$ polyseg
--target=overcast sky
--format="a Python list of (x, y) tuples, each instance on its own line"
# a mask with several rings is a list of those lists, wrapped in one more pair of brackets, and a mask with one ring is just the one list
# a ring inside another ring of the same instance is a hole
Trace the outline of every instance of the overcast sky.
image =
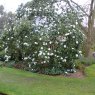
[[(0, 0), (0, 6), (1, 4), (4, 5), (6, 11), (11, 11), (15, 12), (16, 8), (17, 10), (18, 5), (20, 5), (22, 3), (26, 3), (28, 1), (32, 1), (30, 0)], [(90, 0), (72, 0), (74, 1), (81, 5), (87, 4), (86, 3)]]

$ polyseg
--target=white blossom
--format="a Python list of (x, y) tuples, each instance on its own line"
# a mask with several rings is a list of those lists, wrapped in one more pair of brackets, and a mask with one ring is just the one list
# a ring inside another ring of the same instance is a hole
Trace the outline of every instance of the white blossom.
[(62, 60), (63, 60), (63, 57), (59, 58)]
[(47, 56), (44, 57), (47, 59)]
[(70, 34), (70, 33), (66, 33), (65, 36), (71, 35)]
[(51, 56), (55, 54), (54, 53), (50, 53)]
[(27, 38), (27, 36), (24, 37)]
[(27, 60), (28, 58), (29, 57), (24, 57), (24, 60)]
[(61, 61), (65, 62), (68, 60), (65, 59)]
[(74, 50), (74, 48), (71, 49)]
[(44, 44), (47, 45), (47, 43)]
[(43, 41), (43, 45), (46, 45), (45, 41), (44, 43)]
[(34, 42), (34, 44), (38, 45), (38, 42)]
[(56, 52), (56, 50), (53, 51)]
[(34, 70), (33, 68), (32, 71)]
[(69, 73), (65, 71), (65, 74), (67, 74)]
[(59, 35), (59, 32), (58, 33)]
[(47, 53), (47, 55), (50, 55), (50, 53)]
[(76, 54), (76, 57), (78, 57), (78, 54)]
[(76, 45), (77, 44), (80, 42), (76, 41)]
[(43, 54), (43, 52), (41, 50), (38, 55), (39, 56)]
[(59, 57), (58, 55), (57, 58)]
[(43, 50), (43, 47), (40, 48)]
[(11, 57), (12, 56), (5, 55), (6, 60), (4, 61), (9, 61), (9, 60)]
[(75, 38), (75, 36), (71, 37), (74, 38)]
[(51, 50), (49, 47), (48, 50)]
[(82, 52), (83, 51), (79, 51), (80, 55)]
[(42, 62), (45, 63), (46, 63), (46, 61)]
[(42, 39), (43, 38), (39, 38), (40, 42)]
[(29, 44), (27, 43), (23, 43), (24, 45), (29, 46)]
[(52, 44), (51, 40), (49, 43), (50, 44)]
[(34, 58), (31, 60), (34, 61), (36, 59)]
[(66, 45), (64, 45), (64, 48), (66, 48)]
[(45, 53), (42, 54), (45, 55)]
[(36, 63), (38, 62), (34, 62), (34, 65), (38, 64)]

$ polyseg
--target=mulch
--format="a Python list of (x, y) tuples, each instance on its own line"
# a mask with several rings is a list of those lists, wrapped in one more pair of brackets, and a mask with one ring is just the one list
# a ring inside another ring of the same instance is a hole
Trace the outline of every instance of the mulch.
[(65, 75), (65, 77), (74, 78), (84, 78), (85, 76), (86, 75), (82, 72), (78, 70), (79, 71), (77, 71), (74, 73), (69, 73)]

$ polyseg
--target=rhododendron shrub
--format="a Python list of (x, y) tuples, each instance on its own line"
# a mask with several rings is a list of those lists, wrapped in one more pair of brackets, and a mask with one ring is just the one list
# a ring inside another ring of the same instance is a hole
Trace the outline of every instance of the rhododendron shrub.
[(22, 9), (25, 11), (23, 15), (21, 16), (19, 16), (19, 14), (21, 11), (22, 10), (18, 10), (17, 14), (17, 18), (13, 25), (15, 26), (9, 28), (9, 27), (4, 30), (6, 31), (5, 33), (2, 37), (3, 41), (3, 46), (5, 49), (6, 56), (5, 54), (5, 56), (6, 60), (4, 61), (13, 60), (16, 62), (22, 61), (22, 63), (24, 62), (29, 70), (34, 72), (38, 72), (48, 74), (60, 74), (66, 72), (75, 72), (75, 67), (74, 60), (79, 58), (82, 54), (81, 50), (80, 52), (80, 47), (82, 43), (83, 39), (83, 34), (80, 28), (79, 29), (78, 21), (82, 22), (82, 18), (80, 14), (77, 17), (76, 10), (72, 10), (66, 1), (58, 0), (54, 1), (56, 0), (34, 0), (32, 1), (27, 3)]

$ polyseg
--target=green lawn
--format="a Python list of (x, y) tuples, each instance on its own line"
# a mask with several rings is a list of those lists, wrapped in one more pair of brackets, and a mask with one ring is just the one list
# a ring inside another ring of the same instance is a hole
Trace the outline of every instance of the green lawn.
[(60, 76), (58, 77), (57, 75), (56, 77), (43, 75), (31, 73), (32, 72), (27, 72), (19, 70), (8, 68), (3, 67), (2, 69), (0, 66), (0, 92), (2, 92), (6, 93), (10, 95), (95, 95), (95, 65), (89, 67), (87, 67), (86, 70), (87, 77), (82, 79), (72, 78), (67, 78)]

